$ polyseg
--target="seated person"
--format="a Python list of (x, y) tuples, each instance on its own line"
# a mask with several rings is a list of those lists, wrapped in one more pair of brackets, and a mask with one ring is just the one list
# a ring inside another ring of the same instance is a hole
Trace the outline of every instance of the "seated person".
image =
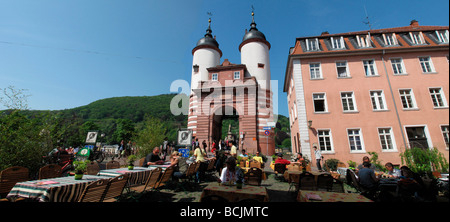
[(376, 178), (374, 170), (370, 168), (371, 164), (370, 162), (364, 162), (363, 164), (363, 168), (360, 170), (359, 171), (358, 176), (359, 182), (361, 186), (362, 187), (370, 191), (373, 191), (377, 189), (379, 180), (380, 179)]
[(248, 157), (248, 156), (245, 149), (242, 149), (242, 151), (240, 155), (238, 156), (243, 157)]
[(155, 147), (152, 152), (153, 153), (148, 154), (145, 159), (142, 167), (147, 167), (151, 165), (158, 165), (163, 163), (163, 162), (159, 156), (160, 149), (159, 147)]
[(275, 164), (279, 163), (287, 165), (291, 164), (289, 163), (291, 162), (285, 159), (283, 159), (283, 155), (280, 153), (279, 152), (277, 159), (275, 160)]
[(243, 183), (244, 181), (244, 177), (243, 173), (240, 168), (236, 167), (236, 159), (233, 157), (228, 157), (226, 161), (225, 162), (226, 166), (227, 167), (223, 168), (220, 178), (220, 182), (223, 184), (227, 184), (229, 183), (234, 184), (236, 181), (241, 180)]
[(187, 170), (188, 170), (189, 165), (187, 162), (187, 158), (181, 156), (181, 153), (178, 153), (179, 157), (177, 159), (177, 165), (174, 170), (173, 176), (177, 179), (185, 178)]
[(396, 169), (394, 168), (392, 163), (389, 162), (385, 164), (385, 166), (388, 171), (388, 173), (389, 177), (393, 178), (397, 178), (401, 176), (401, 171), (398, 169)]
[(262, 156), (260, 156), (260, 152), (258, 150), (256, 153), (256, 156), (253, 157), (253, 159), (261, 163), (262, 165), (264, 162)]
[[(364, 156), (363, 159), (363, 163), (359, 165), (358, 166), (356, 170), (355, 169), (356, 173), (358, 173), (358, 171), (364, 168), (363, 165), (365, 162), (370, 163), (370, 160), (368, 156)], [(371, 169), (375, 171), (376, 169), (375, 165), (371, 164), (370, 165), (370, 169)]]

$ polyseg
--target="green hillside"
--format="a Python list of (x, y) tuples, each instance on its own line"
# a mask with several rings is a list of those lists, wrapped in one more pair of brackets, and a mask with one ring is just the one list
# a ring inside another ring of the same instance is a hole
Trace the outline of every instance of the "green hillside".
[[(53, 138), (53, 144), (65, 146), (77, 146), (83, 144), (88, 131), (99, 131), (99, 134), (106, 134), (103, 138), (98, 137), (98, 141), (110, 144), (117, 144), (123, 139), (126, 141), (132, 139), (134, 135), (143, 128), (145, 116), (153, 117), (161, 121), (166, 129), (165, 134), (169, 139), (169, 141), (175, 141), (178, 128), (186, 128), (187, 124), (187, 115), (181, 115), (176, 116), (171, 113), (170, 106), (172, 98), (177, 94), (165, 94), (154, 96), (124, 97), (118, 97), (102, 99), (91, 103), (87, 105), (70, 109), (51, 111), (22, 111), (25, 115), (34, 118), (51, 120), (52, 129), (50, 130)], [(277, 125), (277, 144), (281, 144), (283, 140), (289, 137), (286, 133), (289, 128), (289, 120), (284, 116), (280, 115)]]

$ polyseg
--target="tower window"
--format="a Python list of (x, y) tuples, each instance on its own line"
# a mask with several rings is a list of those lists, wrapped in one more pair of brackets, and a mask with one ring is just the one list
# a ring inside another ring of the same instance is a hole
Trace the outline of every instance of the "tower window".
[(196, 74), (199, 70), (199, 66), (197, 65), (193, 65), (193, 70)]
[(264, 69), (264, 67), (265, 65), (261, 63), (258, 63), (258, 68), (260, 68)]

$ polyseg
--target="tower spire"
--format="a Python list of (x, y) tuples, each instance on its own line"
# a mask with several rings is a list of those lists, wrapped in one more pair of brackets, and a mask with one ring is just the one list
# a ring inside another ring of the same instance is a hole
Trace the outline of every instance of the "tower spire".
[(207, 12), (208, 15), (210, 16), (208, 20), (208, 29), (206, 31), (205, 37), (208, 36), (212, 38), (212, 34), (210, 33), (212, 33), (211, 26), (211, 18), (212, 14), (211, 12)]
[(256, 28), (256, 24), (254, 18), (255, 13), (254, 12), (254, 8), (252, 4), (252, 11), (251, 16), (252, 14), (252, 20), (251, 27), (249, 31), (254, 30), (259, 30)]

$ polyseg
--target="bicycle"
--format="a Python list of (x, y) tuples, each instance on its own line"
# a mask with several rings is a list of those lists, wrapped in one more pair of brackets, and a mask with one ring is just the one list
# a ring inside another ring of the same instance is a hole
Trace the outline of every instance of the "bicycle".
[(58, 152), (59, 153), (50, 153), (46, 156), (43, 156), (44, 162), (44, 163), (49, 164), (56, 164), (60, 166), (61, 166), (61, 175), (64, 176), (68, 175), (70, 171), (74, 170), (73, 163), (73, 162), (75, 158), (73, 154), (62, 154)]

